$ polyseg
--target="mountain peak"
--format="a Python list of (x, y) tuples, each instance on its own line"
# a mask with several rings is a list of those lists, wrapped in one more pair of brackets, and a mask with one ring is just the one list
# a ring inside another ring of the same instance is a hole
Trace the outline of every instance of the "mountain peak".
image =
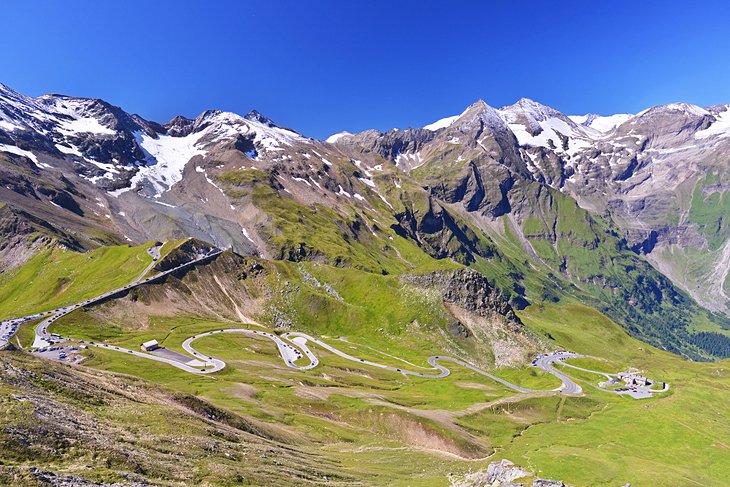
[(512, 105), (517, 105), (523, 107), (533, 107), (538, 108), (545, 107), (547, 106), (534, 100), (530, 98), (525, 97), (521, 97), (515, 104)]
[(556, 118), (563, 119), (567, 118), (563, 113), (551, 107), (528, 98), (523, 97), (514, 104), (500, 108), (500, 112), (508, 114), (507, 118), (512, 118), (517, 117), (521, 114), (536, 121), (543, 121), (552, 118)]
[(243, 118), (248, 120), (257, 122), (265, 125), (271, 127), (275, 127), (279, 126), (270, 119), (255, 109), (251, 109)]
[(329, 143), (334, 143), (338, 140), (344, 137), (352, 135), (351, 133), (346, 131), (343, 131), (332, 135), (328, 137), (325, 141)]
[(471, 109), (480, 110), (494, 109), (490, 105), (486, 103), (483, 99), (479, 98), (473, 103), (467, 107), (467, 111)]
[(606, 133), (614, 129), (634, 116), (631, 114), (618, 114), (603, 116), (592, 113), (588, 113), (584, 115), (572, 116), (567, 117), (579, 126), (589, 127), (602, 133)]
[(0, 83), (0, 93), (9, 93), (18, 94), (13, 89), (1, 82)]
[(639, 117), (649, 116), (647, 117), (661, 116), (665, 114), (677, 113), (681, 113), (688, 117), (693, 118), (701, 117), (712, 114), (708, 110), (693, 104), (685, 102), (677, 102), (664, 105), (658, 105), (642, 111), (636, 116)]
[(497, 110), (493, 107), (488, 104), (482, 99), (478, 99), (478, 100), (471, 104), (458, 118), (469, 118), (477, 116), (482, 116), (486, 115), (489, 116), (498, 114)]
[(272, 120), (255, 109), (251, 109), (243, 118), (247, 120), (262, 124), (263, 125), (270, 128), (274, 128), (290, 132), (298, 136), (301, 136), (301, 134), (295, 130), (278, 124)]

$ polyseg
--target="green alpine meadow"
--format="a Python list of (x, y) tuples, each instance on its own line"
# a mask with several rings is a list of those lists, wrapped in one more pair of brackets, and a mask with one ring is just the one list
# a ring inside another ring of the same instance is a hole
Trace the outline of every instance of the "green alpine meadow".
[(32, 2), (8, 4), (0, 36), (4, 58), (0, 87), (0, 486), (261, 486), (628, 487), (727, 486), (730, 475), (730, 103), (723, 54), (730, 46), (722, 21), (730, 13), (725, 5), (504, 5), (491, 2), (370, 2), (127, 2)]

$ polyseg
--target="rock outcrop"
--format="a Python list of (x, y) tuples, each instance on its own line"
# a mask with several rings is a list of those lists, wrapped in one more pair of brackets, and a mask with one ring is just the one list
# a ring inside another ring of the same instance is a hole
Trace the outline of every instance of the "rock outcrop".
[(468, 474), (461, 478), (451, 478), (451, 487), (526, 487), (530, 486), (535, 487), (569, 487), (563, 481), (543, 479), (536, 476), (531, 472), (514, 464), (506, 458), (497, 462), (493, 462), (488, 465), (486, 471), (482, 470)]
[(546, 344), (536, 337), (523, 324), (504, 295), (481, 274), (471, 269), (459, 269), (417, 275), (409, 274), (400, 277), (404, 282), (440, 292), (445, 306), (454, 317), (454, 321), (447, 326), (448, 333), (457, 340), (466, 345), (476, 345), (492, 352), (492, 357), (480, 357), (484, 366), (519, 366), (529, 362), (530, 357), (548, 348)]

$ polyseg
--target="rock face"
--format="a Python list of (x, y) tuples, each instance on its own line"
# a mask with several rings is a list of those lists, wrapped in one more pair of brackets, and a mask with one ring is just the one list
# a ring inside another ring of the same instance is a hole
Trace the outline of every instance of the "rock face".
[(135, 482), (115, 483), (110, 484), (106, 483), (105, 484), (93, 482), (78, 476), (63, 474), (58, 474), (54, 472), (46, 470), (42, 470), (32, 466), (29, 471), (39, 485), (45, 485), (53, 487), (93, 487), (98, 486), (121, 487), (122, 485), (132, 487), (144, 487), (146, 483)]
[(498, 462), (494, 462), (490, 463), (487, 469), (487, 480), (488, 484), (498, 483), (499, 486), (527, 476), (531, 474), (529, 472), (515, 465), (508, 460), (504, 459)]
[(517, 324), (522, 324), (509, 303), (499, 291), (482, 275), (470, 269), (454, 272), (449, 277), (443, 300), (476, 313), (481, 316), (486, 316), (496, 313)]
[(527, 329), (516, 315), (509, 302), (500, 291), (481, 274), (470, 269), (462, 269), (418, 275), (403, 275), (400, 280), (428, 289), (440, 292), (445, 306), (454, 317), (454, 321), (448, 326), (448, 332), (463, 344), (479, 345), (483, 350), (491, 350), (492, 357), (480, 357), (484, 365), (500, 367), (519, 366), (529, 362), (529, 358), (546, 349), (547, 345), (537, 338)]
[(490, 463), (485, 471), (481, 470), (477, 472), (468, 474), (464, 478), (458, 479), (451, 479), (451, 487), (521, 487), (530, 485), (533, 487), (567, 487), (565, 483), (559, 481), (536, 478), (530, 483), (521, 482), (518, 480), (534, 477), (533, 473), (518, 466), (506, 459)]
[(481, 316), (490, 316), (499, 315), (518, 325), (522, 325), (508, 301), (483, 275), (471, 269), (461, 269), (414, 275), (405, 275), (401, 277), (405, 281), (421, 286), (430, 288), (441, 289), (444, 301), (455, 305)]

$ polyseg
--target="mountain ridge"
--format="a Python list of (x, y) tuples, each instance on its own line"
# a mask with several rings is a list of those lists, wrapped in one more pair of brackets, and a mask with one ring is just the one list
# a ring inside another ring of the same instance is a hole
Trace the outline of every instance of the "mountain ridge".
[[(28, 98), (3, 86), (0, 105), (0, 201), (49, 223), (55, 234), (83, 235), (79, 249), (103, 244), (194, 237), (249, 255), (290, 260), (320, 260), (382, 273), (401, 272), (411, 265), (403, 253), (424, 252), (432, 257), (478, 267), (517, 302), (580, 296), (602, 304), (600, 308), (646, 339), (699, 358), (704, 354), (690, 344), (694, 324), (702, 312), (691, 303), (693, 298), (714, 313), (728, 313), (729, 228), (723, 212), (728, 200), (727, 159), (730, 149), (722, 107), (703, 108), (680, 103), (651, 108), (623, 120), (604, 132), (589, 126), (599, 120), (603, 129), (615, 121), (587, 117), (581, 122), (528, 98), (497, 110), (479, 99), (460, 114), (422, 128), (342, 134), (330, 142), (309, 138), (281, 126), (254, 110), (243, 116), (218, 110), (206, 110), (194, 119), (176, 117), (161, 126), (99, 100), (59, 96)], [(644, 306), (637, 316), (620, 307), (624, 299)], [(715, 316), (710, 327), (721, 337), (727, 332)], [(680, 314), (675, 338), (672, 326), (659, 323)], [(540, 269), (541, 277), (527, 279), (529, 265)], [(692, 262), (699, 263), (687, 273), (680, 271)], [(693, 297), (687, 301), (674, 285)], [(645, 266), (644, 256), (660, 273)]]

